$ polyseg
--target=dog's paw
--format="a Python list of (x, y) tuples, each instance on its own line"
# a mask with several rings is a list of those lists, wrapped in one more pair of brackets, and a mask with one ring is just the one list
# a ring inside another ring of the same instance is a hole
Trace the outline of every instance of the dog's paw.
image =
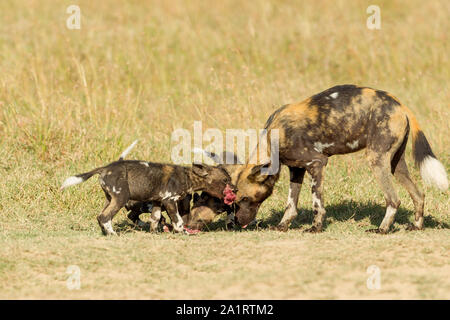
[(320, 228), (316, 226), (312, 226), (312, 227), (305, 230), (304, 232), (309, 233), (318, 233), (322, 232), (322, 228)]
[(271, 226), (270, 225), (269, 230), (275, 231), (286, 232), (288, 231), (289, 227), (288, 225), (282, 224), (283, 225)]
[(118, 234), (114, 231), (106, 230), (108, 231), (103, 232), (104, 235), (108, 237), (113, 236), (118, 236)]
[(411, 223), (406, 227), (406, 231), (415, 231), (422, 230), (422, 229), (418, 227)]
[(369, 233), (385, 234), (387, 233), (387, 232), (379, 228), (372, 228), (374, 229), (369, 229), (365, 231)]

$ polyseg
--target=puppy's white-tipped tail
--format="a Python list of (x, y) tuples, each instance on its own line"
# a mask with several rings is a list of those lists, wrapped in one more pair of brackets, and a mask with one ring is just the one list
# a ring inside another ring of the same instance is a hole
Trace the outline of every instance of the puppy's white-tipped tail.
[(193, 153), (201, 153), (207, 156), (213, 160), (213, 161), (217, 163), (221, 163), (221, 161), (220, 157), (216, 154), (212, 152), (210, 152), (200, 148), (195, 147), (192, 149)]
[(101, 173), (104, 167), (100, 167), (88, 172), (76, 175), (77, 176), (72, 176), (66, 179), (63, 183), (60, 189), (61, 190), (74, 185), (79, 184), (87, 180), (93, 176), (93, 175)]
[(204, 153), (205, 151), (205, 150), (200, 148), (194, 147), (192, 150), (193, 153)]
[(84, 181), (83, 178), (75, 176), (70, 176), (72, 177), (67, 178), (63, 183), (60, 188), (60, 190), (62, 190), (68, 187), (78, 184), (82, 183)]
[(442, 163), (435, 158), (431, 156), (426, 156), (420, 164), (420, 170), (421, 176), (425, 183), (432, 185), (434, 185), (440, 189), (440, 190), (445, 191), (448, 189), (448, 181), (446, 171)]
[(135, 146), (137, 144), (138, 140), (136, 140), (126, 149), (125, 150), (121, 155), (120, 154), (119, 160), (123, 160)]

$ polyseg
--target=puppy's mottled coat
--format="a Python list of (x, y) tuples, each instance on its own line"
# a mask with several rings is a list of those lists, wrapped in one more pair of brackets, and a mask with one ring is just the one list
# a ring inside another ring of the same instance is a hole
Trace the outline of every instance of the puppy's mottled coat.
[(154, 205), (151, 220), (151, 229), (155, 230), (161, 216), (161, 205), (165, 207), (174, 227), (174, 232), (183, 232), (183, 221), (179, 214), (178, 201), (185, 198), (189, 194), (195, 191), (204, 191), (220, 199), (224, 198), (223, 192), (227, 185), (231, 185), (231, 178), (223, 168), (209, 166), (202, 164), (195, 164), (191, 167), (134, 160), (123, 160), (123, 155), (119, 160), (100, 168), (68, 178), (62, 185), (62, 189), (85, 181), (94, 175), (98, 173), (100, 183), (106, 197), (106, 203), (104, 208), (97, 218), (100, 226), (104, 234), (114, 234), (111, 222), (116, 213), (131, 200), (152, 202)]

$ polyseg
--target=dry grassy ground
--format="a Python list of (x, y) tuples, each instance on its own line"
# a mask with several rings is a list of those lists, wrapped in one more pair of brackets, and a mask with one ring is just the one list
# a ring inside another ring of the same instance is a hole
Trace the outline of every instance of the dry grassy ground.
[[(123, 211), (113, 221), (121, 236), (106, 238), (101, 235), (95, 217), (103, 205), (103, 195), (95, 179), (60, 194), (58, 188), (63, 179), (72, 174), (86, 171), (115, 159), (124, 148), (137, 137), (142, 141), (129, 157), (170, 162), (171, 132), (180, 127), (192, 130), (193, 120), (201, 120), (204, 128), (260, 128), (274, 109), (283, 104), (298, 101), (336, 84), (355, 83), (389, 91), (413, 110), (440, 160), (449, 168), (449, 59), (450, 45), (448, 39), (450, 3), (446, 1), (376, 1), (381, 8), (382, 30), (368, 30), (366, 9), (373, 1), (148, 1), (12, 1), (0, 1), (0, 246), (0, 298), (206, 298), (418, 298), (450, 298), (450, 212), (449, 192), (441, 193), (422, 184), (417, 169), (413, 169), (409, 145), (406, 153), (412, 174), (426, 192), (426, 231), (405, 232), (405, 224), (412, 219), (413, 204), (403, 189), (398, 188), (402, 202), (393, 233), (384, 236), (364, 233), (380, 223), (384, 213), (384, 199), (361, 153), (331, 158), (326, 172), (325, 198), (328, 215), (326, 231), (319, 235), (300, 232), (311, 224), (310, 180), (305, 182), (300, 201), (301, 213), (287, 234), (267, 230), (281, 218), (287, 193), (287, 177), (285, 169), (273, 195), (262, 206), (259, 216), (262, 222), (258, 230), (239, 232), (222, 232), (220, 220), (211, 226), (211, 231), (193, 237), (171, 234), (152, 234), (131, 228)], [(66, 7), (75, 3), (81, 7), (81, 30), (66, 29)], [(368, 291), (366, 270), (371, 265), (379, 266), (381, 273), (381, 289)], [(68, 265), (78, 265), (81, 271), (81, 290), (67, 290)]]

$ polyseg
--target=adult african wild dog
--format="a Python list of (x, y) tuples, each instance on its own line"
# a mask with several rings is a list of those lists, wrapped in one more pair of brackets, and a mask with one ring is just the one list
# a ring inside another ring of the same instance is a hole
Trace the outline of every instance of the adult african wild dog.
[(161, 205), (165, 207), (174, 227), (174, 232), (185, 232), (183, 221), (179, 214), (178, 201), (194, 191), (204, 191), (217, 198), (224, 199), (224, 191), (231, 186), (231, 178), (223, 168), (209, 166), (202, 164), (193, 164), (192, 168), (177, 165), (156, 163), (136, 160), (122, 160), (133, 144), (124, 152), (118, 160), (103, 167), (97, 168), (89, 172), (67, 178), (60, 189), (84, 182), (95, 174), (100, 174), (99, 180), (106, 197), (106, 202), (104, 208), (97, 218), (99, 224), (104, 234), (116, 234), (112, 228), (112, 220), (119, 210), (126, 205), (129, 200), (140, 201), (153, 201), (153, 208), (151, 222), (151, 228), (156, 230), (161, 214)]
[[(412, 133), (413, 157), (424, 181), (433, 184), (442, 190), (447, 190), (448, 184), (446, 172), (443, 166), (436, 158), (413, 113), (389, 93), (371, 88), (352, 85), (342, 85), (333, 87), (311, 97), (302, 102), (286, 105), (275, 111), (267, 121), (265, 126), (270, 136), (270, 130), (279, 129), (279, 161), (290, 168), (290, 187), (286, 210), (278, 228), (285, 231), (297, 214), (297, 202), (305, 171), (312, 176), (312, 191), (313, 207), (315, 216), (312, 227), (306, 231), (317, 232), (322, 230), (325, 217), (325, 209), (323, 203), (323, 185), (324, 169), (330, 156), (338, 154), (345, 154), (365, 149), (368, 161), (379, 184), (383, 191), (387, 207), (385, 216), (379, 228), (371, 231), (386, 233), (392, 224), (400, 201), (394, 188), (392, 174), (409, 193), (415, 206), (415, 223), (408, 229), (423, 229), (424, 195), (410, 178), (404, 155), (410, 129)], [(279, 172), (273, 176), (262, 175), (260, 171), (266, 164), (247, 164), (242, 168), (236, 183), (238, 191), (236, 201), (237, 208), (236, 217), (239, 224), (244, 225), (253, 220), (261, 203), (271, 194), (275, 183), (279, 177)]]

